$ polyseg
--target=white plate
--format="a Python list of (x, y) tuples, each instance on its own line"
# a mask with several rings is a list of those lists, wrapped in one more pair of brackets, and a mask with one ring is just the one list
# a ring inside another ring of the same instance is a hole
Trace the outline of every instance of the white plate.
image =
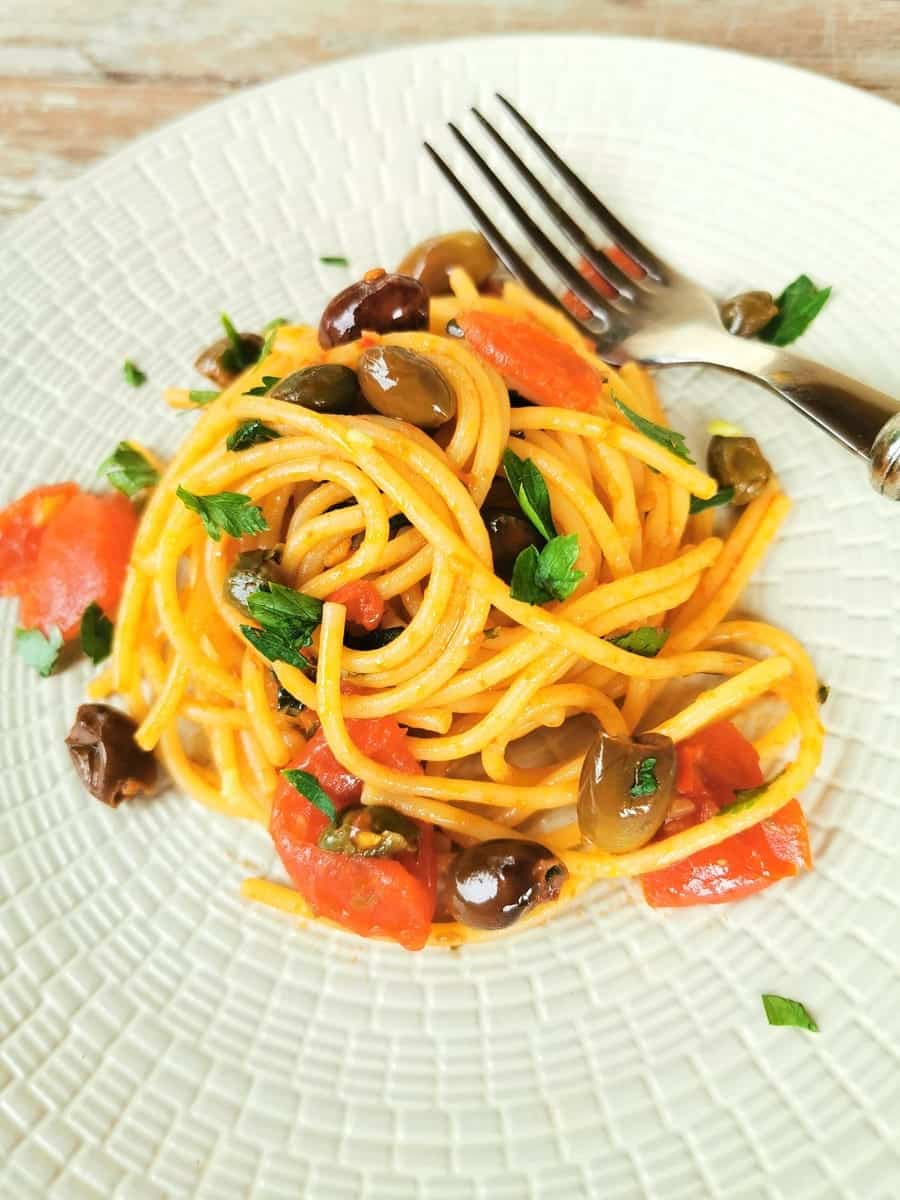
[[(785, 532), (746, 596), (746, 605), (803, 637), (830, 688), (826, 758), (807, 794), (818, 870), (735, 907), (667, 913), (649, 911), (625, 887), (607, 886), (541, 929), (488, 946), (413, 955), (292, 922), (238, 900), (239, 879), (271, 864), (266, 835), (174, 797), (111, 812), (86, 797), (72, 776), (62, 742), (87, 672), (40, 681), (12, 655), (13, 605), (3, 604), (0, 661), (0, 1033), (0, 1193), (4, 1198), (163, 1197), (396, 1200), (760, 1197), (881, 1199), (900, 1195), (900, 1127), (898, 629), (900, 511), (869, 493), (862, 468), (763, 391), (708, 372), (680, 371), (663, 380), (671, 411), (691, 430), (715, 415), (739, 420), (760, 437), (796, 503)], [(217, 104), (135, 144), (14, 226), (3, 244), (0, 403), (3, 501), (41, 481), (72, 477), (87, 485), (114, 441), (130, 434), (168, 451), (186, 426), (160, 404), (161, 386), (192, 381), (189, 363), (226, 307), (244, 328), (281, 313), (316, 318), (327, 297), (373, 263), (391, 264), (421, 235), (467, 223), (419, 146), (424, 134), (452, 153), (443, 123), (501, 88), (523, 107), (646, 240), (722, 294), (747, 286), (778, 288), (804, 269), (836, 291), (803, 348), (880, 387), (900, 392), (896, 332), (900, 224), (900, 113), (882, 102), (824, 80), (721, 52), (635, 40), (536, 35), (412, 48), (313, 70)], [(803, 999), (821, 1024), (819, 1036), (766, 1026), (759, 997), (767, 990)], [(150, 384), (134, 391), (120, 380), (126, 355), (149, 372)], [(319, 265), (320, 254), (347, 254), (351, 270)]]

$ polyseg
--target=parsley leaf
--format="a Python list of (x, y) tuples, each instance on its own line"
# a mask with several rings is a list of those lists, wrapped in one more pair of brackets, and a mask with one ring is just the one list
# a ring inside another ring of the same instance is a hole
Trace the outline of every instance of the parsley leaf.
[(82, 650), (96, 665), (109, 656), (111, 650), (113, 631), (113, 623), (103, 612), (98, 603), (93, 602), (87, 606), (82, 615), (80, 625), (80, 641)]
[(625, 634), (608, 638), (613, 644), (627, 651), (646, 657), (655, 657), (663, 647), (669, 635), (669, 629), (647, 626), (641, 626)]
[(511, 585), (511, 598), (533, 604), (541, 604), (551, 600), (565, 600), (574, 590), (585, 574), (573, 569), (578, 553), (578, 538), (576, 533), (552, 538), (539, 553), (536, 547), (530, 546), (520, 552), (514, 563)]
[(689, 509), (690, 514), (695, 514), (707, 509), (731, 504), (734, 497), (734, 487), (720, 488), (712, 497), (704, 499), (691, 495)]
[(261, 384), (250, 389), (243, 395), (254, 396), (264, 396), (270, 391), (272, 387), (280, 381), (280, 377), (263, 375)]
[(219, 317), (230, 345), (220, 356), (220, 361), (223, 367), (231, 373), (238, 374), (246, 368), (259, 360), (261, 354), (257, 349), (256, 344), (242, 337), (233, 324), (228, 314), (222, 312)]
[(654, 423), (644, 418), (624, 404), (619, 399), (615, 398), (615, 405), (626, 417), (637, 430), (678, 457), (689, 463), (694, 463), (686, 444), (684, 436), (680, 433)]
[(629, 791), (630, 797), (639, 798), (654, 795), (658, 789), (658, 782), (655, 772), (657, 757), (648, 757), (639, 761), (635, 769), (634, 781)]
[(761, 998), (766, 1016), (769, 1024), (775, 1026), (789, 1026), (801, 1028), (813, 1032), (819, 1032), (819, 1028), (805, 1007), (801, 1002), (772, 994), (763, 994)]
[(527, 517), (542, 536), (549, 541), (557, 535), (551, 513), (548, 489), (541, 473), (530, 459), (520, 459), (511, 450), (505, 450), (503, 457), (503, 465), (504, 473), (520, 506)]
[(226, 440), (226, 446), (229, 451), (241, 451), (259, 443), (263, 443), (279, 438), (281, 434), (258, 419), (254, 418), (240, 422)]
[(266, 323), (262, 328), (261, 333), (267, 338), (269, 334), (281, 327), (289, 323), (288, 318), (281, 316), (279, 316)]
[(346, 257), (339, 255), (322, 255), (319, 260), (321, 264), (344, 267), (349, 266), (349, 261)]
[(185, 506), (199, 515), (210, 538), (218, 542), (223, 531), (234, 537), (265, 531), (269, 526), (260, 508), (252, 503), (250, 497), (244, 494), (226, 491), (211, 495), (193, 494), (179, 485), (175, 493)]
[(296, 768), (281, 771), (282, 776), (302, 795), (313, 805), (326, 816), (332, 825), (337, 825), (337, 812), (334, 804), (314, 775)]
[(786, 346), (801, 336), (829, 300), (832, 290), (830, 286), (819, 290), (807, 275), (801, 273), (782, 293), (775, 301), (780, 312), (759, 333), (760, 339), (779, 346)]
[(188, 393), (188, 398), (190, 403), (199, 407), (204, 406), (217, 398), (222, 393), (214, 390), (190, 389)]
[(105, 477), (111, 486), (130, 498), (147, 487), (152, 487), (158, 482), (159, 474), (142, 453), (126, 441), (121, 441), (113, 452), (100, 464), (97, 474)]
[(135, 364), (133, 360), (126, 359), (123, 364), (123, 375), (126, 382), (131, 386), (136, 388), (141, 386), (146, 382), (147, 378), (146, 374)]
[(296, 640), (278, 630), (262, 629), (246, 625), (240, 625), (241, 631), (245, 637), (264, 657), (273, 662), (283, 662), (302, 670), (309, 665), (306, 659), (298, 652)]
[(50, 676), (55, 666), (64, 641), (58, 627), (52, 627), (48, 638), (38, 629), (17, 629), (15, 633), (16, 650), (28, 665), (34, 667), (42, 677)]
[(785, 767), (771, 779), (758, 786), (745, 789), (734, 789), (735, 802), (723, 807), (719, 811), (719, 815), (742, 811), (751, 807), (754, 803), (784, 772)]
[(292, 632), (296, 629), (296, 638), (306, 634), (305, 645), (309, 644), (309, 634), (321, 621), (322, 601), (275, 582), (269, 582), (269, 590), (260, 590), (251, 594), (247, 600), (251, 615), (265, 627)]

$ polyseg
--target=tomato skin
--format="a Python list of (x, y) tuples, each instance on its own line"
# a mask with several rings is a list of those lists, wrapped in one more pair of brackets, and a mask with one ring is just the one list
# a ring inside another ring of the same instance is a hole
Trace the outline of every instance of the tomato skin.
[(98, 496), (79, 492), (54, 513), (47, 525), (21, 603), (21, 623), (27, 628), (37, 627), (47, 634), (52, 627), (57, 626), (66, 640), (77, 636), (82, 614), (90, 603), (97, 602), (107, 616), (112, 617), (118, 605), (138, 518), (129, 500), (119, 492)]
[(347, 610), (346, 623), (360, 627), (366, 631), (374, 630), (380, 625), (384, 614), (384, 601), (376, 586), (370, 582), (363, 579), (343, 585), (327, 597), (328, 601), (345, 605)]
[(600, 375), (574, 349), (534, 323), (484, 311), (474, 311), (458, 315), (456, 319), (472, 349), (502, 375), (508, 386), (536, 404), (584, 410), (595, 408), (603, 381)]
[[(698, 851), (677, 863), (640, 877), (645, 899), (653, 907), (684, 907), (698, 904), (723, 903), (753, 894), (812, 865), (807, 826), (800, 804), (793, 799), (771, 817), (704, 850)], [(711, 726), (678, 746), (677, 792), (695, 801), (691, 818), (681, 818), (664, 826), (664, 835), (679, 832), (716, 814), (724, 806), (734, 802), (734, 791), (758, 786), (764, 781), (754, 746), (728, 721)]]
[(80, 490), (72, 481), (58, 484), (42, 486), (33, 489), (0, 511), (0, 596), (20, 595), (27, 586), (27, 579), (35, 564), (46, 527), (53, 514), (73, 497)]

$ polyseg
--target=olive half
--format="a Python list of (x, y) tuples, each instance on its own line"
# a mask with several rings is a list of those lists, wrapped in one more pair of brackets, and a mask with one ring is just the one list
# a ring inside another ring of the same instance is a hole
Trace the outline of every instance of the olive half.
[(501, 929), (510, 926), (538, 904), (556, 900), (568, 873), (567, 868), (547, 847), (532, 841), (502, 838), (478, 843), (459, 852), (451, 862), (447, 886), (447, 906), (452, 917), (464, 924), (478, 929)]
[(238, 335), (241, 349), (240, 356), (236, 355), (234, 346), (229, 338), (222, 338), (202, 350), (195, 360), (194, 366), (202, 374), (222, 388), (226, 387), (238, 377), (246, 367), (257, 360), (264, 344), (264, 340), (259, 334), (243, 332)]
[(456, 415), (456, 397), (441, 372), (424, 356), (399, 346), (376, 346), (365, 350), (359, 358), (358, 375), (363, 395), (370, 406), (382, 415), (398, 418), (423, 429), (438, 428)]
[(74, 723), (65, 740), (74, 766), (85, 787), (95, 798), (112, 807), (142, 792), (152, 791), (157, 779), (157, 765), (153, 754), (140, 748), (133, 738), (138, 726), (128, 715), (108, 705), (97, 703), (79, 705)]
[(754, 337), (779, 314), (779, 310), (771, 294), (764, 291), (750, 291), (738, 295), (725, 302), (721, 307), (721, 318), (728, 332), (741, 337)]
[(240, 553), (226, 576), (224, 583), (224, 594), (226, 598), (248, 616), (252, 616), (248, 603), (250, 596), (266, 588), (268, 584), (279, 579), (276, 557), (272, 551), (257, 549)]
[(325, 349), (358, 339), (365, 330), (382, 333), (423, 329), (428, 326), (428, 296), (426, 290), (418, 280), (406, 275), (386, 273), (383, 269), (377, 268), (369, 272), (360, 280), (341, 291), (326, 305), (320, 322), (318, 335), (320, 345)]
[(611, 853), (624, 853), (638, 848), (649, 842), (663, 824), (672, 798), (676, 766), (674, 743), (665, 735), (650, 733), (637, 735), (632, 739), (612, 735), (601, 730), (587, 751), (580, 776), (577, 811), (579, 827), (584, 841), (595, 848)]
[(437, 295), (449, 292), (449, 270), (455, 267), (462, 267), (477, 286), (483, 284), (498, 266), (498, 259), (483, 235), (474, 231), (464, 230), (430, 238), (418, 244), (405, 255), (397, 269), (399, 273), (411, 276), (419, 280), (430, 295)]
[(716, 435), (711, 438), (708, 450), (708, 467), (710, 474), (714, 476), (722, 488), (734, 487), (734, 496), (732, 502), (735, 506), (744, 506), (760, 494), (773, 475), (773, 471), (755, 439), (744, 436), (732, 437)]
[(272, 398), (303, 407), (319, 413), (348, 414), (358, 411), (362, 404), (362, 398), (356, 373), (349, 367), (339, 364), (316, 364), (295, 371), (280, 381), (269, 394)]

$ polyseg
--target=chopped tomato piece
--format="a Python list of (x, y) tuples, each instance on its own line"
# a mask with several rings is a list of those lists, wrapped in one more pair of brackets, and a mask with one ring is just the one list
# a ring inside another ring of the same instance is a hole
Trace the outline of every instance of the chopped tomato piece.
[(78, 492), (78, 486), (70, 482), (38, 487), (28, 492), (0, 512), (0, 595), (20, 595), (27, 584), (27, 579), (36, 562), (41, 541), (48, 523), (53, 514)]
[(603, 379), (573, 348), (534, 323), (484, 311), (461, 313), (456, 319), (472, 349), (499, 372), (509, 386), (527, 399), (539, 404), (584, 410), (596, 407)]
[(120, 493), (99, 496), (78, 492), (53, 514), (47, 524), (21, 600), (21, 623), (28, 628), (38, 627), (46, 634), (56, 625), (67, 640), (77, 635), (82, 614), (89, 604), (96, 601), (107, 616), (113, 617), (119, 600), (138, 519), (130, 502)]
[[(742, 898), (811, 866), (808, 832), (803, 811), (794, 799), (768, 819), (705, 850), (699, 851), (668, 867), (640, 877), (646, 901), (656, 907), (678, 907), (706, 903), (719, 903)], [(703, 730), (677, 747), (676, 791), (687, 801), (664, 827), (663, 836), (675, 834), (716, 814), (721, 808), (734, 802), (734, 791), (759, 786), (764, 781), (757, 755), (751, 743), (729, 722), (720, 722)]]
[[(418, 850), (393, 859), (347, 855), (320, 848), (316, 842), (328, 824), (327, 818), (291, 785), (281, 779), (274, 800), (270, 830), (279, 855), (294, 884), (317, 914), (330, 919), (362, 936), (388, 936), (410, 950), (422, 948), (427, 939), (435, 906), (437, 869), (432, 826), (419, 824)], [(348, 728), (357, 745), (376, 760), (401, 770), (422, 771), (405, 744), (405, 734), (391, 718), (348, 721)], [(358, 800), (362, 782), (338, 765), (319, 731), (290, 766), (311, 772), (341, 809)]]
[(327, 597), (328, 601), (345, 605), (347, 610), (347, 623), (369, 631), (376, 629), (380, 624), (384, 614), (384, 601), (376, 586), (370, 582), (363, 579), (343, 585)]

